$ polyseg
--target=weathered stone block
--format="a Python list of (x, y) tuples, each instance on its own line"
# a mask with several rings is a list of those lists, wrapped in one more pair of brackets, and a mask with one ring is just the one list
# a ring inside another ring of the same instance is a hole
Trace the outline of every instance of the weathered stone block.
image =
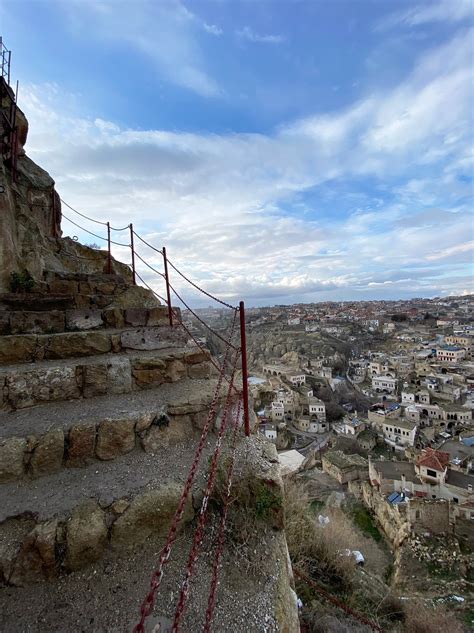
[(41, 476), (59, 471), (61, 469), (64, 452), (64, 434), (62, 429), (57, 429), (49, 432), (38, 439), (38, 443), (31, 456), (29, 465), (33, 476)]
[(2, 336), (0, 339), (0, 363), (6, 363), (26, 362), (34, 360), (38, 351), (37, 346), (37, 336), (33, 335), (26, 335), (16, 336)]
[(96, 436), (96, 429), (95, 425), (82, 425), (75, 425), (70, 429), (69, 436), (67, 456), (67, 466), (75, 467), (85, 465), (88, 461), (94, 457)]
[(194, 379), (208, 379), (211, 374), (211, 363), (198, 363), (200, 364), (189, 365), (187, 369), (187, 373), (189, 378)]
[(51, 294), (68, 295), (74, 295), (78, 293), (78, 283), (74, 281), (58, 279), (53, 279), (49, 284), (49, 290)]
[(163, 307), (151, 308), (148, 311), (147, 326), (165, 326), (169, 324), (168, 309), (164, 305)]
[(143, 388), (159, 385), (166, 381), (165, 371), (166, 369), (166, 362), (158, 358), (156, 359), (144, 359), (142, 360), (138, 359), (133, 362), (132, 369), (132, 375), (138, 387)]
[(186, 352), (182, 360), (187, 364), (198, 364), (209, 360), (210, 356), (210, 352), (205, 350), (193, 349)]
[(55, 333), (64, 331), (65, 327), (65, 316), (63, 311), (55, 310), (49, 311), (29, 312), (12, 312), (10, 315), (10, 329), (12, 334), (22, 334), (27, 333), (36, 334)]
[(101, 327), (103, 324), (102, 314), (100, 310), (86, 309), (78, 309), (74, 310), (66, 310), (66, 326), (68, 330), (88, 330)]
[(115, 292), (116, 288), (116, 284), (112, 282), (101, 282), (96, 285), (96, 291), (98, 294), (107, 295), (113, 295)]
[(148, 430), (142, 435), (141, 443), (143, 450), (148, 453), (155, 454), (161, 448), (178, 443), (188, 437), (192, 428), (191, 418), (188, 416), (176, 416), (171, 419), (162, 417), (163, 422), (166, 419), (166, 423), (160, 422), (159, 417), (157, 422), (150, 426)]
[(79, 285), (79, 293), (81, 294), (88, 295), (93, 294), (93, 289), (92, 285), (88, 282), (80, 282)]
[(123, 328), (125, 324), (124, 313), (120, 308), (109, 308), (103, 311), (102, 315), (107, 327), (114, 328)]
[(176, 382), (183, 379), (186, 375), (186, 367), (182, 361), (178, 360), (173, 360), (168, 364), (166, 372), (167, 376), (171, 382)]
[(83, 393), (84, 397), (88, 398), (106, 394), (107, 392), (107, 364), (90, 365), (83, 365)]
[(81, 393), (76, 376), (76, 369), (72, 367), (58, 367), (49, 369), (34, 370), (27, 372), (17, 372), (9, 374), (6, 379), (7, 401), (13, 408), (22, 408), (32, 406), (40, 402), (44, 402), (79, 398)]
[(135, 420), (104, 420), (99, 426), (98, 430), (96, 450), (96, 454), (99, 459), (106, 460), (110, 460), (127, 453), (133, 450), (135, 446), (135, 434), (134, 430), (135, 424)]
[(156, 418), (165, 415), (164, 410), (157, 413), (152, 411), (148, 412), (141, 413), (136, 421), (135, 426), (135, 430), (138, 434), (149, 428)]
[(0, 483), (17, 479), (23, 475), (24, 469), (24, 458), (27, 447), (27, 442), (25, 438), (12, 437), (14, 438), (7, 438), (0, 442)]
[(107, 537), (108, 533), (105, 518), (105, 514), (94, 501), (88, 501), (74, 511), (66, 527), (66, 535), (67, 553), (65, 563), (67, 568), (71, 570), (77, 570), (97, 560), (102, 556), (107, 544)]
[(121, 345), (123, 349), (144, 350), (155, 350), (170, 346), (170, 343), (168, 339), (163, 339), (163, 336), (159, 330), (149, 328), (132, 331), (126, 331), (121, 334)]
[(144, 308), (130, 308), (125, 310), (124, 315), (125, 320), (126, 324), (135, 327), (145, 326), (147, 321), (148, 311)]
[[(111, 538), (111, 546), (117, 550), (125, 549), (141, 543), (151, 536), (163, 536), (167, 533), (178, 504), (182, 490), (182, 484), (171, 482), (155, 490), (148, 491), (134, 499), (128, 508), (115, 522), (112, 527)], [(194, 513), (191, 500), (189, 497), (184, 508), (182, 525), (192, 520)]]
[(56, 358), (72, 358), (106, 353), (110, 352), (112, 348), (110, 334), (105, 331), (94, 331), (90, 332), (82, 332), (72, 333), (68, 332), (63, 334), (51, 337), (45, 352), (45, 357), (53, 359)]
[(27, 536), (23, 542), (19, 554), (14, 563), (12, 572), (9, 579), (10, 583), (17, 586), (22, 586), (26, 584), (52, 578), (57, 572), (57, 563), (55, 554), (56, 536), (58, 523), (55, 519), (36, 526)]
[(129, 358), (113, 358), (107, 365), (107, 393), (117, 394), (126, 393), (131, 391), (132, 385), (131, 364)]

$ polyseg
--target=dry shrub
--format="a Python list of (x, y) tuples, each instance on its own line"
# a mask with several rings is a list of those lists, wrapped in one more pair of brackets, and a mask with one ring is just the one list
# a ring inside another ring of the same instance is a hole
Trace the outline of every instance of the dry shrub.
[(325, 527), (319, 526), (315, 515), (310, 508), (310, 503), (307, 490), (304, 484), (294, 479), (286, 479), (285, 484), (285, 497), (284, 501), (285, 523), (285, 532), (291, 559), (295, 566), (324, 582), (335, 585), (342, 591), (350, 589), (355, 570), (355, 565), (353, 559), (340, 554), (341, 550), (352, 547), (352, 532), (342, 512), (331, 513), (331, 522)]
[(457, 620), (454, 614), (441, 605), (433, 606), (420, 601), (410, 601), (404, 606), (405, 616), (404, 631), (407, 633), (445, 633), (449, 631), (449, 633), (461, 633), (465, 630), (461, 623)]

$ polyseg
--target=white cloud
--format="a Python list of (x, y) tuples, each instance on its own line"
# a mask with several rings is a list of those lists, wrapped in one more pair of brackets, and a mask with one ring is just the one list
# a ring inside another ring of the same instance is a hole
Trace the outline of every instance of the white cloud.
[[(144, 238), (157, 246), (168, 245), (172, 259), (206, 288), (235, 299), (245, 293), (250, 298), (344, 296), (350, 292), (384, 288), (433, 293), (467, 287), (465, 267), (470, 253), (462, 246), (473, 229), (469, 211), (456, 201), (463, 192), (456, 176), (464, 174), (469, 149), (471, 86), (467, 70), (470, 66), (469, 34), (462, 34), (449, 43), (422, 57), (407, 78), (390, 92), (370, 95), (341, 112), (308, 117), (277, 129), (271, 134), (207, 134), (125, 129), (102, 119), (90, 120), (76, 115), (73, 100), (65, 103), (57, 86), (23, 86), (21, 102), (30, 120), (29, 153), (54, 176), (63, 199), (89, 214), (122, 226), (132, 220)], [(333, 197), (334, 217), (320, 214), (318, 207), (301, 214), (287, 211), (295, 197), (324, 183), (329, 187), (334, 179), (350, 183), (363, 175), (380, 180), (396, 201), (388, 204), (380, 200), (365, 200), (363, 206)], [(142, 252), (159, 266), (155, 253), (144, 248)], [(426, 218), (426, 205), (435, 206), (437, 212)], [(452, 195), (456, 208), (444, 208)], [(440, 277), (436, 262), (447, 266)], [(429, 264), (433, 275), (421, 272)]]
[(395, 12), (384, 18), (378, 23), (377, 28), (382, 30), (394, 27), (399, 25), (411, 27), (434, 22), (457, 22), (472, 19), (474, 15), (474, 6), (471, 0), (425, 0), (425, 2), (418, 4), (402, 11)]
[(255, 43), (278, 44), (282, 43), (286, 40), (283, 36), (276, 34), (267, 34), (263, 35), (256, 32), (248, 26), (246, 26), (241, 29), (236, 31), (237, 36), (241, 38)]
[(70, 30), (82, 39), (86, 35), (118, 47), (122, 52), (125, 48), (138, 51), (153, 63), (163, 78), (170, 82), (192, 91), (204, 97), (215, 97), (223, 94), (216, 81), (208, 74), (201, 50), (198, 35), (201, 30), (218, 36), (222, 33), (217, 26), (208, 24), (189, 10), (177, 0), (166, 2), (152, 2), (148, 0), (133, 3), (133, 8), (124, 0), (108, 0), (101, 2), (94, 0), (70, 0), (59, 5), (69, 18)]

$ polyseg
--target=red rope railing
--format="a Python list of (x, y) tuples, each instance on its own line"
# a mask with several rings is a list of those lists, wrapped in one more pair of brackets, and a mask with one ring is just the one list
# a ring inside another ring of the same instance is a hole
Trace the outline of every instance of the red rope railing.
[[(176, 511), (167, 538), (166, 543), (160, 554), (158, 565), (151, 578), (150, 589), (141, 606), (140, 613), (141, 615), (140, 620), (134, 629), (134, 633), (145, 633), (144, 623), (153, 610), (157, 590), (161, 583), (163, 576), (163, 568), (169, 560), (172, 548), (177, 536), (177, 531), (183, 517), (185, 505), (195, 478), (202, 454), (207, 437), (211, 427), (215, 420), (220, 390), (222, 385), (224, 372), (222, 371), (219, 376), (207, 417), (195, 454), (193, 462), (190, 470)], [(230, 347), (227, 346), (224, 357), (223, 368), (226, 365)], [(234, 316), (234, 321), (232, 325), (232, 331), (235, 327), (236, 320)]]

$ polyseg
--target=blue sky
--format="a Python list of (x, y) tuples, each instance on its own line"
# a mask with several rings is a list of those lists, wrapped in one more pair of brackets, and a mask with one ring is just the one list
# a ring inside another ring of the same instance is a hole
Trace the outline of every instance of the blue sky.
[[(168, 2), (61, 0), (0, 0), (0, 32), (13, 52), (13, 77), (20, 80), (19, 103), (31, 121), (27, 152), (54, 176), (63, 199), (95, 218), (122, 224), (133, 221), (138, 231), (156, 246), (166, 245), (174, 261), (208, 289), (234, 301), (242, 297), (253, 305), (305, 301), (433, 296), (472, 291), (473, 259), (473, 4), (468, 0), (399, 1), (387, 0), (240, 2)], [(64, 232), (91, 241), (64, 220)], [(116, 248), (116, 256), (127, 258), (127, 249)], [(155, 263), (151, 251), (141, 253)]]

